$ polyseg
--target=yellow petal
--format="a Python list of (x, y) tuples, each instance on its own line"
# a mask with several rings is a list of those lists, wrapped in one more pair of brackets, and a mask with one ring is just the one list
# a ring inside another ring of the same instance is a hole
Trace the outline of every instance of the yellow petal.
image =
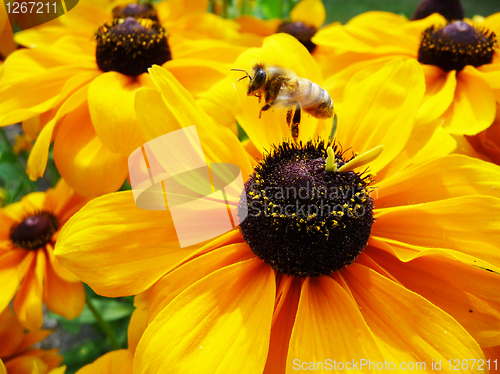
[(496, 107), (495, 95), (487, 83), (481, 78), (463, 71), (457, 75), (457, 85), (453, 102), (444, 115), (445, 121), (444, 128), (452, 134), (457, 135), (474, 135), (484, 130), (491, 125), (495, 117)]
[(363, 153), (379, 145), (385, 145), (384, 152), (374, 161), (370, 165), (370, 170), (375, 173), (392, 160), (404, 147), (411, 133), (416, 112), (423, 96), (425, 87), (423, 74), (418, 63), (412, 60), (404, 61), (396, 60), (385, 65), (382, 69), (365, 80), (362, 84), (358, 82), (347, 87), (345, 94), (345, 99), (338, 114), (338, 123), (336, 137), (340, 144), (345, 148), (349, 147), (356, 152)]
[(200, 59), (202, 58), (185, 58), (181, 59), (168, 61), (164, 66), (180, 82), (182, 86), (190, 92), (193, 96), (197, 96), (205, 92), (218, 82), (224, 78), (229, 74), (229, 66), (221, 63)]
[(86, 102), (87, 96), (88, 86), (85, 86), (78, 90), (65, 102), (61, 106), (54, 117), (50, 119), (46, 125), (42, 129), (30, 153), (27, 165), (27, 173), (32, 180), (36, 180), (44, 174), (46, 167), (49, 154), (49, 147), (54, 137), (54, 133), (60, 124), (59, 120), (85, 102)]
[(287, 364), (287, 373), (293, 373), (299, 370), (313, 370), (308, 363), (322, 361), (325, 365), (319, 372), (326, 372), (331, 371), (333, 367), (326, 367), (328, 360), (346, 363), (369, 358), (374, 361), (384, 361), (384, 357), (379, 349), (371, 332), (354, 301), (346, 291), (332, 278), (324, 276), (316, 278), (306, 278), (303, 284), (296, 318), (290, 342)]
[(177, 263), (196, 249), (196, 247), (180, 248), (169, 212), (144, 210), (137, 207), (131, 192), (121, 192), (100, 197), (91, 201), (67, 222), (62, 229), (56, 244), (55, 254), (60, 264), (73, 272), (100, 294), (112, 297), (137, 294), (148, 288)]
[(500, 240), (500, 199), (492, 197), (480, 196), (466, 196), (421, 204), (382, 209), (376, 209), (374, 213), (377, 219), (372, 228), (372, 235), (377, 237), (390, 239), (413, 245), (431, 248), (447, 248), (462, 252), (486, 261), (495, 266), (500, 267), (500, 254), (498, 250), (498, 244)]
[(54, 160), (61, 175), (74, 190), (83, 196), (97, 196), (118, 190), (124, 182), (128, 171), (126, 157), (112, 152), (105, 147), (94, 132), (86, 102), (72, 112), (65, 116), (61, 124), (54, 143)]
[(424, 72), (426, 84), (426, 91), (421, 105), (418, 111), (416, 122), (417, 121), (424, 123), (434, 120), (443, 114), (451, 104), (454, 98), (454, 94), (457, 84), (456, 73), (453, 71), (449, 72), (445, 72), (437, 66), (431, 65), (420, 65)]
[(436, 361), (442, 360), (443, 366), (450, 357), (471, 357), (484, 358), (481, 349), (477, 343), (458, 322), (449, 315), (424, 298), (387, 278), (364, 266), (354, 263), (346, 268), (343, 275), (356, 302), (367, 324), (375, 336), (377, 344), (385, 351), (384, 358), (396, 363), (396, 368), (401, 363), (425, 362), (427, 366), (416, 372), (425, 373), (429, 372), (432, 360)]
[(76, 372), (78, 374), (125, 374), (132, 373), (132, 357), (128, 349), (121, 349), (123, 350), (118, 350), (107, 353), (100, 357), (92, 363), (85, 366)]
[(326, 17), (326, 13), (325, 8), (321, 0), (300, 0), (290, 12), (290, 17), (293, 22), (301, 21), (305, 24), (314, 26), (318, 29), (322, 26), (325, 21)]
[(12, 300), (17, 290), (21, 280), (25, 274), (19, 272), (22, 263), (27, 261), (26, 251), (22, 250), (8, 250), (4, 252), (0, 252), (0, 282), (2, 285), (2, 291), (0, 294), (0, 310), (4, 310)]
[(239, 243), (220, 247), (204, 255), (198, 257), (177, 268), (157, 282), (151, 291), (149, 305), (149, 319), (150, 321), (178, 295), (185, 289), (197, 281), (219, 269), (226, 266), (255, 257), (255, 256), (246, 243)]
[(137, 88), (141, 87), (141, 82), (134, 77), (129, 77), (116, 72), (107, 72), (94, 79), (90, 85), (88, 93), (88, 103), (90, 114), (95, 131), (100, 140), (110, 151), (119, 153), (127, 158), (132, 151), (143, 143), (143, 137), (137, 122), (134, 107), (134, 94)]
[(134, 360), (134, 372), (141, 373), (161, 372), (178, 373), (209, 373), (214, 374), (236, 372), (242, 374), (253, 374), (262, 372), (266, 361), (268, 349), (275, 294), (275, 278), (274, 271), (259, 259), (255, 258), (220, 269), (189, 287), (168, 305), (147, 328), (137, 348)]
[[(249, 175), (253, 170), (251, 165), (250, 158), (234, 133), (226, 127), (216, 124), (210, 116), (203, 112), (191, 96), (168, 71), (158, 66), (150, 68), (150, 74), (161, 92), (161, 97), (154, 90), (143, 88), (137, 92), (135, 106), (139, 122), (147, 141), (172, 131), (194, 125), (200, 138), (205, 158), (210, 162), (234, 163), (239, 166), (244, 176)], [(155, 110), (151, 111), (145, 103), (154, 106)]]
[(387, 251), (371, 250), (365, 252), (407, 288), (417, 293), (455, 318), (472, 336), (481, 346), (489, 346), (500, 345), (500, 275), (472, 266), (457, 259), (449, 252), (434, 250), (418, 253), (411, 258), (403, 262), (398, 258)]
[(416, 124), (404, 149), (398, 154), (396, 158), (387, 165), (377, 175), (377, 180), (383, 180), (388, 177), (394, 175), (411, 166), (424, 163), (432, 159), (448, 155), (459, 148), (454, 137), (441, 127), (443, 120), (439, 119), (425, 124)]
[(491, 163), (461, 155), (450, 155), (452, 156), (438, 158), (399, 173), (390, 178), (386, 178), (377, 184), (377, 192), (375, 204), (377, 209), (398, 206), (418, 204), (468, 195), (479, 195), (500, 197), (500, 167)]

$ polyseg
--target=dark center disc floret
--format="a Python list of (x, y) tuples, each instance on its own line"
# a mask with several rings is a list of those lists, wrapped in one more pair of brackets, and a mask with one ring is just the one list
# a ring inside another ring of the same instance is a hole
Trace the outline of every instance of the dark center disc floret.
[(314, 51), (317, 45), (311, 41), (312, 37), (316, 34), (317, 30), (314, 26), (307, 25), (299, 21), (295, 22), (283, 22), (278, 28), (276, 32), (279, 33), (286, 33), (294, 37), (305, 46), (310, 53)]
[(434, 65), (439, 67), (445, 71), (460, 71), (467, 65), (478, 67), (482, 65), (491, 63), (498, 45), (495, 33), (478, 29), (462, 21), (456, 21), (441, 28), (432, 26), (424, 31), (418, 53), (418, 61), (423, 64)]
[(411, 20), (418, 20), (423, 19), (429, 16), (434, 13), (439, 13), (449, 21), (456, 20), (462, 20), (464, 17), (464, 10), (460, 0), (424, 0), (420, 2), (412, 16)]
[(156, 10), (152, 4), (148, 3), (143, 4), (135, 3), (128, 4), (119, 5), (112, 9), (112, 14), (113, 18), (122, 18), (124, 19), (129, 17), (138, 18), (143, 18), (150, 19), (154, 21), (158, 21), (158, 18)]
[(101, 26), (95, 35), (97, 41), (96, 54), (96, 61), (99, 68), (104, 72), (115, 71), (125, 75), (133, 77), (144, 73), (154, 64), (161, 65), (167, 61), (171, 60), (171, 54), (167, 40), (167, 36), (166, 32), (160, 24), (149, 19), (137, 19), (130, 17), (124, 19), (114, 19), (111, 25), (105, 24)]
[(51, 241), (52, 235), (59, 229), (59, 222), (56, 216), (49, 212), (43, 211), (39, 211), (26, 217), (19, 223), (11, 227), (10, 233), (10, 237), (15, 247), (26, 249), (36, 249), (44, 246)]
[(241, 200), (239, 208), (240, 214), (248, 208), (248, 215), (240, 225), (242, 235), (254, 253), (274, 269), (285, 274), (306, 277), (315, 277), (329, 274), (351, 264), (366, 246), (373, 222), (373, 202), (369, 194), (370, 175), (353, 171), (341, 172), (325, 171), (328, 146), (332, 146), (335, 153), (335, 158), (339, 167), (350, 160), (343, 160), (343, 152), (339, 151), (337, 145), (319, 141), (311, 141), (306, 144), (284, 143), (275, 148), (255, 167), (254, 172), (246, 183), (246, 204)]

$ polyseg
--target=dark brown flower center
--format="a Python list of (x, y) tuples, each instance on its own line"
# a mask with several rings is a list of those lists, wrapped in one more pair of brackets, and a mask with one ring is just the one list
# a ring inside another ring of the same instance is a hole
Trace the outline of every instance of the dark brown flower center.
[(434, 13), (439, 13), (449, 21), (456, 20), (462, 20), (464, 17), (464, 12), (463, 7), (460, 0), (423, 0), (417, 7), (413, 15), (412, 16), (412, 20), (416, 20), (423, 19)]
[(142, 18), (150, 19), (154, 21), (158, 21), (157, 13), (155, 9), (152, 4), (146, 3), (147, 4), (130, 3), (132, 4), (117, 5), (112, 11), (113, 18), (124, 18), (132, 17), (137, 19)]
[(19, 223), (12, 227), (10, 237), (14, 245), (19, 248), (30, 249), (36, 249), (44, 246), (50, 242), (52, 235), (59, 229), (59, 223), (56, 216), (49, 212), (41, 211), (28, 216)]
[(137, 19), (129, 17), (125, 19), (114, 19), (111, 25), (105, 24), (101, 26), (95, 35), (97, 41), (96, 54), (96, 61), (99, 68), (104, 72), (115, 71), (128, 76), (136, 76), (146, 72), (148, 68), (155, 64), (161, 65), (167, 61), (171, 60), (171, 54), (167, 40), (166, 32), (160, 25), (160, 24), (149, 19)]
[(373, 202), (368, 193), (368, 186), (371, 180), (369, 175), (358, 174), (353, 171), (341, 172), (332, 172), (325, 169), (327, 146), (332, 145), (335, 150), (335, 158), (339, 167), (346, 162), (336, 146), (319, 141), (298, 145), (294, 143), (284, 143), (277, 147), (256, 166), (254, 172), (245, 185), (246, 191), (246, 206), (243, 198), (240, 204), (240, 212), (248, 207), (248, 216), (240, 225), (242, 235), (254, 253), (274, 269), (288, 275), (311, 277), (326, 275), (352, 263), (366, 246), (373, 222)]
[(299, 21), (294, 22), (284, 22), (277, 28), (277, 33), (286, 33), (292, 35), (306, 47), (311, 54), (317, 46), (311, 41), (312, 37), (316, 34), (317, 30), (314, 26), (307, 25)]
[(456, 70), (461, 71), (465, 66), (470, 65), (477, 67), (482, 65), (491, 63), (498, 45), (495, 34), (486, 30), (480, 30), (462, 21), (456, 21), (441, 28), (437, 28), (432, 26), (424, 31), (418, 53), (418, 61), (423, 64), (435, 65), (446, 71)]

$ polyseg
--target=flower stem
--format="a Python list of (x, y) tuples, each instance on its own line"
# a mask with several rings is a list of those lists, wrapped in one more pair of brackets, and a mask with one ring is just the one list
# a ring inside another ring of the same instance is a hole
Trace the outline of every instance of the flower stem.
[(96, 320), (99, 326), (104, 333), (107, 337), (113, 349), (117, 350), (122, 348), (121, 344), (118, 341), (114, 333), (108, 323), (103, 319), (101, 315), (97, 309), (93, 304), (90, 298), (86, 296), (86, 304)]

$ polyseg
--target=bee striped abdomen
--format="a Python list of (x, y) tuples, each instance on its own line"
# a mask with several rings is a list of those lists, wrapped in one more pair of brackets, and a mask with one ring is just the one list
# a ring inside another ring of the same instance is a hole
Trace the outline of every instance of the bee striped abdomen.
[(334, 107), (333, 102), (328, 93), (318, 85), (315, 83), (305, 79), (301, 79), (300, 81), (302, 93), (301, 98), (299, 101), (303, 110), (316, 118), (324, 119), (333, 117), (333, 111)]

